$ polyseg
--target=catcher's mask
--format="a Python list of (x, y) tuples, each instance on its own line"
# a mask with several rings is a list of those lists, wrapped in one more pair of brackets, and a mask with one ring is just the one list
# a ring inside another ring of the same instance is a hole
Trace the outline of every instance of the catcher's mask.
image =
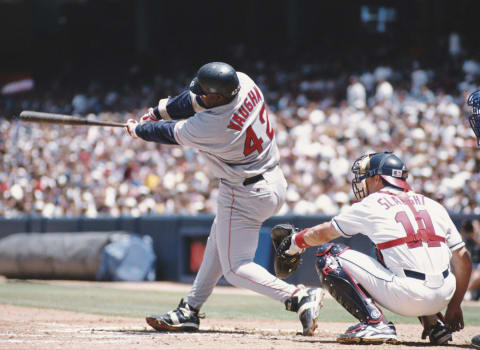
[(381, 153), (375, 153), (364, 155), (359, 158), (353, 163), (352, 170), (354, 177), (352, 181), (352, 188), (356, 198), (359, 200), (369, 195), (366, 180), (367, 178), (379, 175), (389, 184), (405, 191), (412, 190), (405, 180), (408, 176), (408, 171), (403, 161), (391, 152), (383, 152)]
[(477, 147), (480, 147), (480, 90), (475, 91), (477, 92), (472, 93), (469, 97), (467, 101), (467, 105), (471, 107), (472, 107), (472, 114), (468, 117), (470, 125), (476, 136), (477, 140)]

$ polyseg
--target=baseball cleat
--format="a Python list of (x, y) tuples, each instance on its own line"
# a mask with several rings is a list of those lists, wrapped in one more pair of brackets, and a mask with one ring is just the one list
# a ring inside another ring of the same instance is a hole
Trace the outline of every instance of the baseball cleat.
[(341, 343), (374, 344), (379, 344), (384, 343), (395, 344), (398, 342), (395, 327), (392, 322), (386, 323), (382, 321), (376, 324), (369, 324), (362, 322), (348, 328), (346, 332), (337, 338), (337, 342)]
[(452, 341), (452, 334), (448, 328), (446, 326), (441, 320), (437, 320), (437, 323), (432, 327), (428, 333), (428, 336), (431, 344), (436, 345), (444, 345), (448, 343), (450, 341)]
[(188, 305), (182, 298), (177, 308), (163, 315), (151, 315), (146, 317), (146, 322), (153, 328), (159, 331), (196, 331), (198, 330), (201, 316), (197, 310)]
[(452, 341), (452, 333), (444, 323), (444, 317), (440, 312), (435, 315), (425, 316), (418, 317), (424, 327), (421, 338), (424, 339), (428, 337), (432, 345), (446, 345), (450, 341)]
[(299, 286), (299, 288), (293, 296), (285, 301), (286, 310), (296, 312), (302, 324), (304, 336), (312, 336), (314, 333), (318, 325), (318, 319), (319, 313), (325, 293), (322, 288), (310, 288), (308, 289), (303, 286)]

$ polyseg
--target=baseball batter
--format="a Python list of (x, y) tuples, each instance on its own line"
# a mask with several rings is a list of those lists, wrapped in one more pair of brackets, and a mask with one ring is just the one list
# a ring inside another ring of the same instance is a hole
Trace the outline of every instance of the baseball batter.
[(205, 159), (210, 169), (220, 180), (217, 211), (208, 240), (202, 264), (187, 298), (181, 300), (178, 308), (163, 315), (153, 315), (146, 318), (147, 323), (157, 330), (190, 331), (199, 329), (199, 310), (213, 291), (214, 287), (222, 275), (233, 285), (252, 290), (285, 303), (287, 310), (297, 312), (302, 323), (304, 335), (312, 335), (316, 327), (320, 304), (323, 293), (320, 289), (299, 287), (289, 284), (270, 274), (267, 270), (253, 262), (258, 242), (259, 231), (264, 221), (276, 213), (284, 203), (287, 183), (279, 166), (279, 154), (275, 141), (274, 130), (262, 92), (256, 84), (246, 74), (236, 71), (227, 63), (213, 62), (201, 67), (188, 90), (175, 97), (160, 100), (158, 106), (149, 110), (138, 123), (134, 120), (129, 120), (127, 130), (131, 136), (150, 141), (196, 148)]
[[(429, 337), (432, 344), (444, 344), (452, 339), (451, 332), (458, 331), (464, 326), (461, 304), (468, 285), (471, 269), (471, 262), (460, 235), (445, 209), (437, 202), (413, 191), (405, 180), (408, 174), (406, 165), (390, 151), (362, 156), (354, 162), (352, 169), (354, 176), (352, 186), (357, 199), (361, 200), (336, 216), (330, 221), (302, 231), (286, 238), (286, 254), (295, 254), (311, 246), (318, 246), (316, 268), (323, 285), (360, 323), (351, 327), (336, 340), (343, 343), (363, 342), (367, 343), (384, 342), (396, 343), (397, 339), (394, 325), (387, 321), (377, 304), (403, 316), (418, 316), (424, 327), (422, 338)], [(331, 242), (324, 243), (340, 236), (348, 238), (360, 233), (367, 235), (377, 246), (378, 260), (341, 244)], [(446, 307), (445, 318), (439, 313)]]

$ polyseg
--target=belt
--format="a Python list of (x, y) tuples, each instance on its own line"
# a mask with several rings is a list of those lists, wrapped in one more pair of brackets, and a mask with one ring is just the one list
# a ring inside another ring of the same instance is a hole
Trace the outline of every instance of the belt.
[[(421, 280), (425, 280), (426, 277), (424, 273), (422, 273), (414, 271), (404, 269), (404, 272), (407, 277), (413, 278)], [(448, 277), (449, 273), (449, 271), (447, 268), (446, 270), (442, 272), (442, 274), (444, 278)]]
[(243, 181), (243, 185), (246, 186), (252, 184), (253, 184), (264, 179), (263, 175), (261, 174), (255, 176), (247, 178)]

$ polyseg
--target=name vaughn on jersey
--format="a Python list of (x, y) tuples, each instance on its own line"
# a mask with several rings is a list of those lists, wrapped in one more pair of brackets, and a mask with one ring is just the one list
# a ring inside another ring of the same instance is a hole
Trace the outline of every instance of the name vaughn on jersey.
[(233, 116), (231, 117), (229, 125), (227, 127), (231, 129), (241, 131), (243, 127), (244, 122), (246, 121), (256, 105), (263, 102), (262, 96), (255, 85), (248, 93), (248, 94), (240, 108), (234, 112)]

